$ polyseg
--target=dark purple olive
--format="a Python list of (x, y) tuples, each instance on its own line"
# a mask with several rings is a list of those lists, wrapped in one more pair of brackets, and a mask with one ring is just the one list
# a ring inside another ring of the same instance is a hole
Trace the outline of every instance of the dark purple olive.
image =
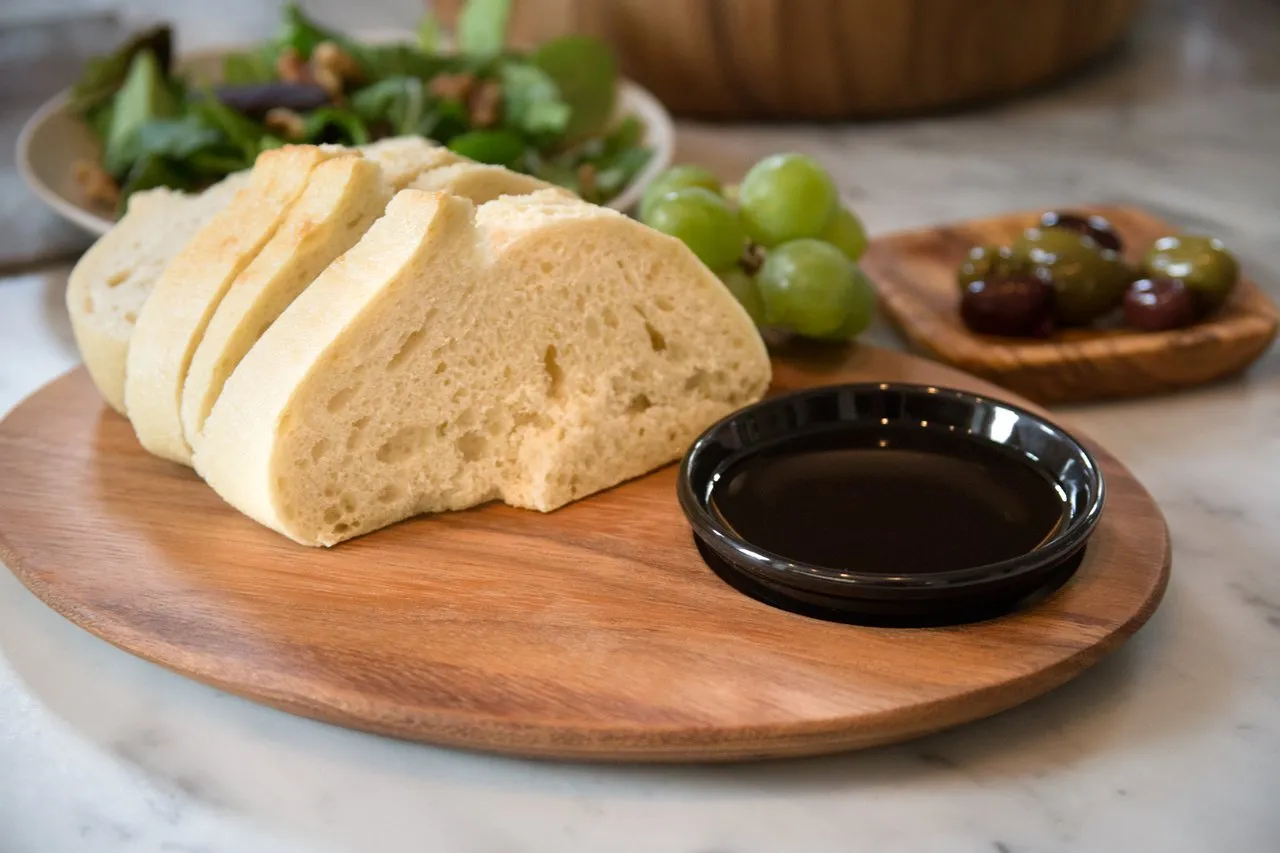
[(1161, 331), (1185, 327), (1194, 323), (1197, 318), (1197, 302), (1194, 293), (1179, 280), (1167, 278), (1148, 278), (1134, 281), (1126, 291), (1123, 303), (1125, 322), (1129, 327), (1144, 331)]
[(1053, 297), (1054, 291), (1052, 284), (1033, 276), (1008, 276), (972, 281), (965, 287), (960, 304), (961, 319), (969, 329), (980, 334), (1014, 337), (1044, 337), (1051, 333), (1054, 327)]
[(1059, 228), (1076, 232), (1090, 237), (1101, 247), (1119, 253), (1123, 253), (1123, 242), (1110, 222), (1103, 217), (1095, 215), (1086, 215), (1068, 212), (1049, 211), (1042, 215), (1040, 221), (1040, 228)]
[(329, 93), (316, 83), (274, 81), (251, 84), (224, 85), (213, 88), (214, 94), (218, 101), (254, 119), (261, 119), (270, 110), (278, 107), (301, 113), (319, 108), (329, 102)]

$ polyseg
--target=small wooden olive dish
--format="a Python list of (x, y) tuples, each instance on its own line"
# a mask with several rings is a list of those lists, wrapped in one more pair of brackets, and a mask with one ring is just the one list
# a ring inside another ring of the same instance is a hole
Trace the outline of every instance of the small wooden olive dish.
[[(876, 285), (883, 312), (915, 351), (993, 382), (1043, 405), (1138, 396), (1179, 390), (1239, 375), (1268, 350), (1276, 337), (1280, 314), (1264, 292), (1242, 275), (1224, 305), (1191, 325), (1162, 331), (1146, 331), (1103, 322), (1090, 327), (1060, 329), (1042, 338), (1018, 338), (976, 334), (961, 319), (957, 270), (974, 246), (1008, 245), (1040, 221), (1043, 211), (1029, 211), (886, 236), (873, 242), (861, 265)], [(1105, 217), (1124, 242), (1124, 259), (1134, 265), (1155, 241), (1180, 229), (1132, 207), (1096, 206), (1074, 209), (1081, 213)]]

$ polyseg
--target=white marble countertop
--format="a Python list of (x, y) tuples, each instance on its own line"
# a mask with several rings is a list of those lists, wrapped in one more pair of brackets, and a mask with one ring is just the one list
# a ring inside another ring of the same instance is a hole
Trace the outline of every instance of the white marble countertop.
[[(1174, 540), (1174, 575), (1162, 608), (1128, 645), (1077, 680), (1027, 705), (988, 720), (900, 746), (823, 759), (740, 766), (676, 768), (587, 767), (517, 761), (405, 744), (295, 718), (204, 687), (116, 650), (53, 614), (6, 572), (0, 572), (0, 853), (335, 853), (349, 851), (461, 851), (478, 853), (874, 851), (883, 853), (1106, 853), (1123, 851), (1275, 853), (1280, 846), (1280, 571), (1280, 352), (1272, 351), (1242, 380), (1171, 397), (1075, 408), (1060, 413), (1116, 453), (1151, 490), (1167, 517)], [(1280, 298), (1280, 10), (1272, 2), (1165, 0), (1124, 56), (1076, 83), (1020, 103), (954, 117), (851, 128), (796, 129), (683, 128), (685, 154), (738, 162), (781, 147), (810, 150), (828, 162), (874, 232), (1018, 208), (1100, 201), (1137, 202), (1183, 225), (1217, 232), (1239, 252), (1249, 273)], [(77, 362), (62, 304), (65, 268), (0, 277), (0, 412)]]

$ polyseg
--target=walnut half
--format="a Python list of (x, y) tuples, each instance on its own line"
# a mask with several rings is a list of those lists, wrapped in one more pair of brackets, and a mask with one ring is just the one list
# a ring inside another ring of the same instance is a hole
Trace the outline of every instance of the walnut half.
[(86, 200), (93, 204), (114, 208), (120, 198), (120, 188), (108, 173), (97, 162), (82, 159), (75, 162), (73, 169), (73, 178)]
[(307, 63), (296, 49), (288, 46), (278, 54), (276, 62), (276, 74), (283, 81), (293, 83), (312, 83), (316, 82)]
[(472, 126), (478, 128), (486, 128), (496, 124), (500, 116), (502, 101), (502, 90), (500, 85), (493, 81), (486, 81), (471, 89), (467, 102), (469, 117)]
[(302, 139), (305, 134), (305, 122), (301, 115), (294, 111), (283, 107), (277, 107), (268, 111), (264, 118), (264, 123), (267, 129), (287, 140), (294, 141)]
[(361, 68), (354, 58), (333, 41), (325, 41), (318, 44), (312, 52), (310, 62), (310, 70), (315, 79), (336, 102), (342, 98), (347, 82), (358, 82), (362, 76)]

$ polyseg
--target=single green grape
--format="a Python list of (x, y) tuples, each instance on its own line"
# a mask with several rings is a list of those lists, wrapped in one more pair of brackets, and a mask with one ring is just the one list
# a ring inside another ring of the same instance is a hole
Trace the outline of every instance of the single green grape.
[(765, 316), (764, 305), (758, 288), (755, 279), (739, 267), (733, 267), (721, 273), (720, 278), (757, 326), (765, 324)]
[(684, 164), (671, 167), (659, 175), (646, 189), (640, 202), (639, 213), (640, 220), (647, 224), (652, 207), (660, 199), (670, 193), (690, 187), (702, 187), (720, 195), (722, 191), (721, 181), (712, 173), (703, 167), (691, 164)]
[(743, 178), (738, 194), (742, 218), (749, 237), (755, 242), (768, 247), (778, 246), (791, 240), (818, 237), (827, 229), (839, 206), (836, 188), (831, 178), (815, 159), (806, 155), (790, 153), (769, 156), (756, 163)]
[(781, 245), (770, 251), (758, 274), (757, 284), (764, 307), (766, 320), (771, 324), (783, 326), (804, 337), (821, 338), (837, 334), (843, 329), (852, 303), (850, 292), (857, 287), (853, 265), (840, 250), (828, 243), (812, 238), (801, 238)]
[(844, 324), (833, 334), (824, 336), (825, 340), (843, 342), (852, 340), (866, 330), (873, 319), (876, 302), (875, 290), (869, 278), (855, 265), (853, 269), (853, 287), (850, 288)]
[(842, 206), (819, 237), (838, 248), (852, 261), (858, 261), (866, 250), (868, 241), (864, 226), (859, 218), (848, 208)]
[(737, 262), (743, 251), (745, 239), (740, 221), (724, 199), (704, 187), (688, 187), (665, 195), (652, 206), (647, 224), (654, 229), (677, 238), (686, 244), (702, 262), (713, 271), (724, 270)]

